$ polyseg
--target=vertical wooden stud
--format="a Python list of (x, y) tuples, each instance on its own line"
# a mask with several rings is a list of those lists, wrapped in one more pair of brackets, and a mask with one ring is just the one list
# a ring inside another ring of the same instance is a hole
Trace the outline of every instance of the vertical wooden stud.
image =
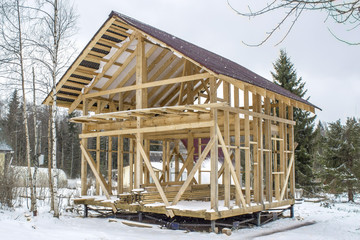
[(112, 136), (109, 136), (108, 139), (108, 145), (109, 143), (108, 152), (108, 184), (109, 188), (108, 191), (111, 196), (112, 194), (112, 167), (113, 163), (112, 154)]
[[(87, 162), (83, 152), (81, 155), (81, 195), (83, 196), (87, 195)], [(85, 99), (84, 101), (83, 99), (83, 116), (89, 115), (88, 114), (88, 106), (89, 100)], [(81, 141), (82, 145), (86, 148), (88, 147), (88, 140), (87, 138), (83, 138)], [(86, 132), (86, 124), (83, 123), (82, 126), (82, 131), (83, 133)]]
[[(250, 173), (251, 169), (250, 148), (250, 124), (249, 115), (245, 114), (244, 124), (245, 124), (245, 152), (245, 188), (246, 204), (250, 204), (251, 195), (250, 188), (250, 180), (251, 182)], [(247, 86), (245, 86), (244, 91), (244, 108), (245, 110), (249, 110), (249, 91)]]
[[(101, 174), (100, 171), (100, 137), (98, 137), (100, 136), (96, 137), (96, 170), (99, 175)], [(98, 180), (96, 180), (96, 195), (99, 195), (100, 193), (100, 184)]]
[[(235, 131), (234, 135), (235, 139), (235, 147), (236, 145), (235, 154), (235, 170), (240, 186), (242, 186), (241, 167), (241, 153), (240, 149), (241, 145), (241, 140), (240, 133), (241, 135), (240, 124), (240, 118), (238, 113), (236, 113), (235, 116)], [(239, 88), (238, 88), (234, 86), (234, 107), (238, 109), (240, 105), (239, 100), (240, 102), (239, 95)], [(240, 204), (240, 197), (237, 193), (236, 196), (235, 203), (238, 207)]]
[[(214, 126), (210, 128), (210, 134), (211, 134), (210, 138), (214, 138), (216, 140), (215, 141), (211, 149), (211, 168), (210, 177), (211, 205), (211, 209), (212, 209), (217, 212), (218, 210), (218, 151), (217, 130), (216, 131), (217, 123), (217, 109), (211, 109), (211, 114), (214, 124)], [(217, 93), (216, 80), (214, 77), (210, 77), (210, 102), (212, 103), (216, 103), (217, 101)]]

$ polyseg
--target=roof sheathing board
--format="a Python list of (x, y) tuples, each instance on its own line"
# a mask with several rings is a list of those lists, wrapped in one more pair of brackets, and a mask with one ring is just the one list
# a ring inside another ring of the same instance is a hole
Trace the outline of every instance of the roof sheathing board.
[(244, 67), (228, 59), (197, 46), (149, 25), (127, 16), (113, 11), (109, 16), (116, 16), (129, 25), (141, 31), (158, 40), (201, 65), (217, 74), (224, 75), (262, 88), (292, 99), (313, 107), (320, 109), (316, 106), (285, 89), (264, 78)]

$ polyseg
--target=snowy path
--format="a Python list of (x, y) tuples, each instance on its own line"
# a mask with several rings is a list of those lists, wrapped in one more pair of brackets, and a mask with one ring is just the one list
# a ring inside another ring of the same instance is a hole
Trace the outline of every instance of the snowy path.
[[(198, 240), (207, 239), (275, 239), (279, 240), (284, 239), (327, 239), (360, 239), (360, 204), (337, 203), (329, 208), (321, 207), (319, 203), (313, 203), (305, 202), (295, 206), (296, 219), (282, 219), (265, 225), (261, 227), (257, 227), (235, 231), (229, 236), (222, 234), (217, 235), (212, 233), (184, 233), (184, 231), (177, 231), (161, 229), (156, 224), (150, 229), (131, 227), (122, 224), (120, 219), (115, 222), (110, 222), (106, 219), (89, 218), (85, 219), (79, 217), (75, 214), (70, 214), (66, 213), (59, 219), (55, 219), (44, 209), (40, 209), (40, 216), (33, 218), (28, 222), (25, 216), (26, 212), (24, 209), (17, 209), (14, 211), (8, 211), (0, 210), (0, 239), (5, 240), (9, 239), (46, 240), (52, 239), (77, 240), (86, 239), (90, 240), (141, 239), (154, 239), (158, 240), (181, 239), (194, 239)], [(259, 235), (287, 228), (301, 223), (315, 221), (315, 224), (269, 235), (258, 237)]]

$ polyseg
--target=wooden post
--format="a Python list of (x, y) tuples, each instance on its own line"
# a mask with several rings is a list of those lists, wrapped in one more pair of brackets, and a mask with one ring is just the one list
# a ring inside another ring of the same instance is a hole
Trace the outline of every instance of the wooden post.
[[(280, 127), (279, 131), (279, 135), (280, 139), (284, 139), (280, 142), (280, 147), (279, 152), (280, 150), (279, 157), (279, 166), (278, 170), (281, 172), (278, 174), (276, 174), (276, 180), (275, 184), (276, 188), (275, 194), (278, 201), (280, 201), (280, 186), (282, 186), (285, 180), (285, 174), (284, 176), (285, 170), (284, 166), (285, 162), (285, 156), (286, 156), (285, 152), (287, 144), (286, 131), (285, 132), (286, 126), (284, 123), (279, 123)], [(281, 118), (285, 118), (285, 106), (283, 102), (279, 100), (279, 117)]]
[(118, 136), (117, 162), (117, 193), (119, 194), (123, 193), (123, 156), (123, 136)]
[[(211, 109), (211, 115), (214, 123), (213, 127), (210, 128), (210, 135), (215, 141), (211, 149), (211, 164), (210, 181), (211, 197), (210, 195), (211, 201), (211, 209), (212, 209), (217, 212), (218, 210), (218, 151), (217, 130), (216, 131), (217, 123), (217, 109)], [(217, 101), (217, 93), (216, 80), (214, 77), (210, 77), (210, 102), (212, 103), (216, 103)]]
[[(253, 140), (252, 138), (253, 146), (253, 186), (254, 202), (259, 203), (259, 154), (260, 146), (261, 147), (259, 143), (261, 138), (257, 135), (259, 134), (258, 130), (260, 118), (254, 117), (253, 118), (253, 127), (252, 132)], [(252, 95), (253, 112), (258, 112), (259, 105), (261, 104), (258, 100), (258, 95), (254, 93)]]
[[(231, 181), (230, 176), (230, 167), (227, 163), (226, 165), (224, 160), (224, 173), (223, 177), (224, 187), (224, 206), (228, 208), (230, 207), (230, 185)], [(229, 133), (230, 126), (229, 115), (229, 111), (224, 111), (224, 140), (225, 144), (227, 147), (229, 150), (228, 146), (230, 145), (230, 131)], [(223, 81), (223, 97), (226, 103), (227, 102), (231, 107), (230, 85), (228, 82)]]
[[(136, 37), (138, 41), (136, 51), (136, 85), (141, 85), (147, 82), (147, 66), (145, 52), (145, 42), (143, 37), (140, 34)], [(143, 164), (142, 157), (139, 151), (140, 147), (142, 148), (143, 144), (143, 133), (136, 133), (136, 141), (137, 149), (136, 153), (135, 170), (135, 188), (139, 188), (142, 183), (142, 168)], [(141, 88), (136, 90), (136, 108), (138, 109), (147, 108), (147, 88)], [(142, 127), (142, 121), (141, 117), (137, 117), (137, 127), (138, 129)]]
[[(266, 197), (267, 201), (272, 202), (273, 190), (272, 169), (272, 155), (271, 151), (272, 149), (271, 128), (271, 123), (269, 119), (265, 119), (265, 128), (264, 132), (265, 138), (265, 148), (267, 149), (266, 154), (265, 164), (266, 180)], [(271, 98), (267, 97), (265, 99), (265, 114), (270, 115), (271, 110), (270, 99)]]
[[(250, 192), (250, 180), (251, 182), (250, 173), (250, 169), (251, 165), (250, 161), (250, 126), (249, 115), (245, 114), (245, 118), (244, 122), (245, 126), (245, 173), (245, 196), (246, 204), (250, 204), (250, 197), (251, 199)], [(247, 86), (245, 86), (244, 91), (244, 108), (245, 110), (249, 110), (249, 91)]]
[[(143, 168), (144, 176), (144, 182), (145, 184), (149, 184), (150, 182), (150, 178), (149, 171), (144, 164)], [(150, 159), (150, 140), (146, 139), (145, 142), (145, 152), (149, 159)]]
[[(100, 136), (96, 137), (96, 170), (99, 175), (101, 175), (100, 170), (100, 137), (98, 137)], [(96, 195), (99, 195), (100, 193), (100, 184), (98, 180), (96, 178)]]
[[(240, 186), (242, 186), (241, 169), (241, 153), (240, 149), (241, 145), (241, 140), (240, 133), (241, 135), (240, 124), (240, 118), (238, 113), (235, 113), (235, 134), (234, 132), (235, 138), (235, 147), (236, 145), (235, 154), (235, 170)], [(234, 86), (234, 106), (235, 108), (239, 108), (240, 104), (239, 93), (239, 88), (238, 88)], [(238, 194), (236, 194), (235, 204), (238, 205), (240, 204), (240, 198)]]
[(170, 180), (170, 164), (171, 160), (170, 149), (170, 141), (166, 141), (166, 166), (167, 164), (166, 173), (167, 177), (166, 178), (166, 182), (170, 182), (171, 178)]
[(129, 190), (131, 191), (134, 187), (134, 140), (131, 138), (129, 138), (129, 175), (130, 179), (129, 184)]
[(177, 179), (178, 178), (180, 165), (179, 164), (179, 153), (180, 155), (179, 146), (180, 140), (176, 139), (178, 140), (175, 140), (175, 179)]
[(194, 148), (194, 138), (192, 133), (189, 129), (187, 141), (187, 151), (188, 157), (190, 164), (187, 165), (187, 174), (189, 177), (190, 172), (193, 167), (194, 163), (194, 151), (190, 151)]
[[(202, 151), (202, 143), (201, 138), (198, 138), (198, 160), (201, 155)], [(201, 184), (201, 177), (202, 173), (201, 168), (201, 164), (198, 171), (198, 184)]]
[[(258, 147), (260, 151), (258, 151), (258, 164), (257, 168), (258, 170), (258, 181), (257, 179), (258, 185), (258, 203), (263, 203), (264, 186), (263, 182), (264, 178), (263, 174), (264, 164), (264, 158), (263, 160), (264, 155), (263, 136), (263, 118), (259, 117), (261, 118), (258, 118)], [(262, 98), (260, 94), (257, 94), (257, 111), (261, 113), (262, 111)]]
[[(291, 167), (290, 180), (290, 191), (292, 198), (295, 198), (295, 161), (293, 161), (291, 166), (288, 167)], [(294, 157), (295, 160), (295, 153), (294, 134), (294, 126), (292, 125), (290, 125), (289, 134), (289, 148), (293, 157)], [(289, 119), (292, 120), (294, 119), (293, 106), (289, 106)]]
[[(87, 161), (83, 152), (81, 155), (81, 195), (83, 196), (87, 195)], [(89, 115), (88, 114), (88, 105), (89, 101), (88, 100), (84, 100), (83, 103), (83, 116)], [(88, 146), (88, 140), (87, 138), (83, 138), (82, 140), (81, 138), (81, 143), (86, 149)], [(87, 131), (86, 128), (86, 124), (82, 124), (82, 133), (84, 133)]]
[(112, 194), (112, 163), (113, 165), (112, 156), (112, 136), (109, 136), (108, 139), (109, 139), (108, 142), (109, 145), (108, 150), (108, 185), (109, 187), (108, 192), (109, 192), (111, 196)]
[(161, 178), (163, 182), (166, 182), (166, 170), (167, 166), (166, 165), (167, 161), (165, 160), (167, 159), (166, 152), (167, 154), (166, 147), (167, 145), (165, 140), (163, 140), (162, 143), (162, 175), (160, 179), (161, 182)]

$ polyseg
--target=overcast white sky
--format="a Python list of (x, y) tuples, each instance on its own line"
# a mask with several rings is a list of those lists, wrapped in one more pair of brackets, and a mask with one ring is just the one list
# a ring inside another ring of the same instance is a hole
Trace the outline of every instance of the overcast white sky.
[[(360, 42), (360, 30), (347, 31), (346, 26), (334, 24), (331, 19), (325, 22), (325, 13), (321, 12), (305, 13), (300, 19), (284, 42), (278, 46), (274, 46), (282, 37), (287, 29), (283, 27), (281, 32), (277, 34), (261, 47), (248, 47), (241, 42), (256, 43), (262, 40), (267, 31), (271, 30), (280, 19), (280, 14), (266, 15), (252, 20), (236, 15), (227, 5), (226, 0), (108, 0), (75, 0), (79, 16), (79, 32), (77, 36), (79, 48), (83, 48), (107, 18), (111, 11), (114, 10), (156, 27), (169, 33), (228, 58), (271, 80), (272, 63), (277, 59), (281, 48), (286, 50), (297, 70), (298, 77), (302, 77), (306, 84), (311, 102), (324, 110), (317, 112), (318, 120), (329, 122), (339, 119), (345, 121), (347, 117), (355, 116), (359, 118), (360, 110), (360, 46), (351, 46), (340, 42), (331, 35), (327, 28), (348, 40), (355, 42)], [(239, 1), (233, 0), (234, 3)]]

